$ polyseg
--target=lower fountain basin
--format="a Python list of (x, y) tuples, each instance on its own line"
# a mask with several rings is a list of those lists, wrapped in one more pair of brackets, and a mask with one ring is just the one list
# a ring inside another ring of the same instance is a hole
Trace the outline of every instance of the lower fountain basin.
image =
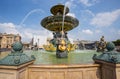
[(34, 64), (38, 64), (36, 65), (41, 64), (45, 64), (49, 65), (53, 64), (51, 65), (55, 64), (59, 64), (57, 65), (62, 64), (83, 64), (94, 63), (94, 61), (92, 59), (93, 54), (100, 54), (98, 53), (94, 50), (78, 50), (76, 51), (75, 51), (68, 53), (68, 58), (56, 58), (56, 53), (54, 52), (40, 51), (25, 51), (26, 54), (30, 56), (30, 55), (34, 55), (36, 59), (34, 63)]
[(30, 55), (31, 54), (35, 56), (36, 58), (36, 60), (33, 65), (31, 65), (28, 67), (29, 71), (29, 79), (101, 79), (101, 73), (100, 66), (99, 64), (95, 64), (92, 59), (93, 54), (97, 53), (96, 52), (95, 50), (85, 50), (83, 51), (76, 51), (69, 53), (68, 54), (68, 58), (57, 58), (55, 52), (38, 51), (35, 51), (30, 53), (30, 51), (26, 51), (26, 53)]

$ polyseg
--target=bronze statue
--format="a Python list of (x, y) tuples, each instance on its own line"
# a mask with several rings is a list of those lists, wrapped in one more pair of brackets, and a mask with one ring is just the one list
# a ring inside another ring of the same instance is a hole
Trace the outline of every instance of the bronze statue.
[(104, 40), (104, 36), (101, 37), (99, 42), (97, 42), (97, 52), (101, 52), (105, 51), (106, 45), (106, 41)]

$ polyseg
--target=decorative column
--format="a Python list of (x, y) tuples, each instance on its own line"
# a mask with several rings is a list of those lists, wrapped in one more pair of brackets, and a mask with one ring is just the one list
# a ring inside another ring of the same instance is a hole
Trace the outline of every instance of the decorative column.
[(20, 42), (15, 42), (12, 47), (12, 50), (10, 54), (4, 58), (0, 60), (0, 79), (29, 79), (27, 78), (28, 76), (28, 70), (27, 68), (31, 63), (32, 65), (35, 59), (34, 56), (29, 57), (25, 54), (24, 54), (22, 49), (23, 47), (22, 43)]
[(120, 53), (119, 53), (115, 51), (114, 50), (115, 46), (112, 42), (108, 42), (106, 46), (106, 47), (108, 51), (102, 53), (101, 55), (97, 56), (96, 53), (93, 57), (93, 61), (94, 59), (95, 63), (97, 63), (101, 65), (102, 79), (120, 79)]

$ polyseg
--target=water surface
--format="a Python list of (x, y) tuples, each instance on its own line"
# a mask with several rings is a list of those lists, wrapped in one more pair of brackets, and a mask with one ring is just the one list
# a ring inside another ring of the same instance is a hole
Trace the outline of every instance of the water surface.
[(40, 51), (24, 51), (24, 53), (25, 53), (29, 56), (34, 55), (36, 59), (34, 63), (35, 64), (85, 64), (94, 63), (94, 60), (93, 62), (92, 58), (94, 54), (100, 54), (98, 53), (94, 50), (76, 50), (78, 51), (73, 51), (69, 53), (68, 54), (68, 58), (56, 58), (56, 53), (54, 52)]

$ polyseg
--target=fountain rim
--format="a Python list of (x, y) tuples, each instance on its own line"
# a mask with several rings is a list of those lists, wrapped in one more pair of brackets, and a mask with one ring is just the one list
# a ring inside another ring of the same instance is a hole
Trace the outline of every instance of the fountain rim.
[(101, 65), (93, 63), (92, 63), (89, 63), (85, 64), (50, 64), (52, 65), (46, 64), (34, 64), (29, 66), (29, 67), (34, 68), (34, 67), (39, 68), (47, 69), (45, 68), (50, 69), (48, 68), (52, 69), (50, 68), (55, 69), (57, 68), (58, 69), (64, 68), (66, 69), (73, 68), (81, 68), (85, 67), (83, 68), (92, 67), (99, 67)]
[[(40, 24), (42, 25), (43, 28), (44, 26), (44, 28), (49, 30), (48, 28), (46, 27), (48, 24), (52, 24), (53, 22), (57, 22), (62, 25), (63, 20), (63, 16), (61, 15), (56, 15), (52, 16), (48, 16), (43, 19), (42, 20)], [(68, 26), (72, 29), (66, 31), (69, 31), (78, 26), (79, 24), (79, 22), (77, 18), (67, 15), (66, 14), (64, 22), (74, 25), (72, 26)], [(50, 30), (51, 32), (52, 31), (54, 30)], [(59, 18), (59, 19), (58, 20), (58, 18)], [(53, 21), (53, 19), (54, 19), (54, 20)]]

